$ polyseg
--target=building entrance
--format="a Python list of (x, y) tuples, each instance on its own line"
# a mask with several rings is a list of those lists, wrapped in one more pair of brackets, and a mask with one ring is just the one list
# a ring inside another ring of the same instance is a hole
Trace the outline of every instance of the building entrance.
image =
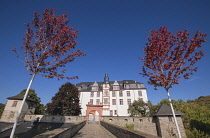
[(100, 123), (100, 122), (102, 118), (102, 111), (103, 105), (87, 105), (86, 116), (86, 124), (93, 123), (101, 124)]

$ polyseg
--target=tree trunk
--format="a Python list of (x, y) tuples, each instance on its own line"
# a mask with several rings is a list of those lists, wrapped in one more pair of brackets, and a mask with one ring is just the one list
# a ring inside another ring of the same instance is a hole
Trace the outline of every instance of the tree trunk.
[(14, 123), (12, 131), (10, 135), (10, 138), (13, 138), (17, 124), (18, 121), (21, 113), (22, 109), (27, 97), (29, 90), (34, 79), (36, 74), (34, 72), (30, 81), (27, 89), (24, 96), (23, 100), (19, 109), (18, 112), (16, 119)]
[(179, 128), (175, 114), (174, 110), (170, 97), (169, 91), (167, 90), (166, 90), (168, 97), (168, 98), (170, 105), (173, 115), (175, 123), (177, 130), (179, 138), (182, 138)]

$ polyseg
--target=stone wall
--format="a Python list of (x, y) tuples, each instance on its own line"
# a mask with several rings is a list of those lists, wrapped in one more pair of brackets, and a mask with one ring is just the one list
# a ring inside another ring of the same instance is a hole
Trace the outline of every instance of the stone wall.
[[(158, 117), (158, 123), (160, 130), (159, 130), (162, 137), (163, 138), (177, 138), (178, 136), (177, 130), (175, 125), (174, 118), (171, 116), (167, 116), (169, 117)], [(186, 138), (186, 135), (182, 120), (182, 118), (180, 117), (175, 118), (177, 119), (178, 124), (182, 137), (182, 138)]]
[[(133, 124), (134, 125), (134, 129), (137, 131), (145, 133), (152, 135), (159, 136), (163, 138), (173, 138), (178, 137), (177, 131), (173, 117), (173, 116), (154, 117), (113, 117), (109, 116), (111, 117), (102, 117), (102, 121), (117, 125), (121, 127), (125, 127), (127, 123), (127, 125), (129, 125)], [(179, 116), (177, 116), (177, 119), (181, 134), (183, 138), (186, 138), (186, 135), (182, 120), (183, 119)]]
[(79, 122), (68, 128), (59, 128), (52, 131), (49, 131), (38, 135), (32, 138), (68, 138), (73, 137), (83, 126), (84, 128), (85, 122), (86, 121), (81, 121), (83, 122)]
[(113, 124), (102, 121), (101, 120), (101, 125), (104, 127), (117, 137), (122, 138), (159, 138), (159, 137), (152, 135), (141, 132), (129, 130), (125, 128), (121, 127), (118, 126)]
[[(107, 116), (103, 116), (102, 119), (102, 121), (119, 126), (120, 127), (126, 127), (124, 126), (133, 124), (135, 130), (140, 132), (145, 133), (150, 135), (159, 136), (163, 138), (174, 138), (178, 136), (177, 133), (176, 127), (174, 121), (173, 116), (166, 116), (160, 117), (162, 116), (156, 117), (130, 117), (126, 116), (124, 117), (120, 116), (120, 117)], [(39, 115), (26, 115), (25, 117), (25, 121), (35, 121), (39, 116), (39, 122), (53, 122), (64, 123), (62, 122), (69, 123), (76, 123), (81, 121), (85, 121), (85, 116), (59, 116)], [(177, 116), (177, 119), (181, 133), (182, 137), (185, 138), (186, 138), (186, 135), (182, 120), (180, 116)]]
[(53, 123), (54, 122), (61, 123), (65, 122), (66, 123), (73, 123), (83, 121), (85, 121), (85, 117), (83, 116), (61, 116), (45, 115), (25, 115), (25, 116), (24, 120), (27, 121), (32, 121), (37, 119), (38, 118), (39, 118), (39, 122), (49, 122)]
[(156, 120), (154, 118), (150, 117), (140, 117), (142, 118), (136, 117), (102, 117), (102, 120), (109, 123), (119, 125), (117, 126), (125, 127), (126, 123), (128, 125), (132, 124), (134, 125), (134, 129), (137, 131), (138, 131), (152, 135), (158, 136), (156, 128)]
[[(17, 117), (20, 106), (21, 106), (22, 100), (12, 100), (8, 100), (3, 113), (0, 119), (0, 121), (5, 122), (14, 122), (16, 121), (16, 117)], [(34, 102), (26, 101), (23, 106), (22, 111), (19, 118), (19, 121), (22, 121), (26, 113), (27, 114), (33, 114), (35, 110), (35, 104), (31, 104)], [(17, 105), (16, 106), (12, 106), (14, 102), (15, 101), (17, 102)], [(32, 105), (34, 106), (31, 106), (29, 109), (29, 105)]]

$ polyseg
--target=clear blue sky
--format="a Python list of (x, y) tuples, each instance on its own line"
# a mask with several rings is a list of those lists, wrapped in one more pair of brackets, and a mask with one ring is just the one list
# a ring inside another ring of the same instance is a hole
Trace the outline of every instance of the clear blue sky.
[[(0, 29), (0, 59), (1, 63), (0, 74), (0, 103), (6, 103), (7, 97), (14, 96), (27, 87), (31, 76), (24, 66), (24, 63), (17, 59), (12, 51), (12, 47), (21, 47), (23, 41), (25, 29), (24, 23), (32, 21), (34, 11), (41, 12), (46, 8), (58, 8), (58, 14), (66, 12), (70, 21), (70, 25), (79, 31), (79, 35), (77, 39), (78, 43), (77, 48), (79, 48), (87, 54), (87, 56), (78, 58), (67, 66), (67, 71), (66, 75), (71, 76), (79, 76), (79, 80), (70, 80), (70, 82), (75, 84), (80, 82), (93, 81), (103, 81), (104, 74), (108, 73), (111, 80), (135, 80), (144, 83), (147, 88), (148, 96), (149, 100), (154, 104), (167, 97), (166, 92), (162, 89), (155, 91), (152, 86), (147, 84), (147, 79), (143, 78), (139, 75), (140, 69), (143, 64), (137, 57), (144, 57), (143, 48), (147, 42), (147, 38), (150, 30), (156, 30), (161, 26), (166, 26), (171, 31), (175, 33), (179, 30), (189, 29), (189, 31), (192, 35), (198, 30), (209, 35), (206, 42), (201, 49), (205, 51), (205, 56), (198, 63), (199, 70), (188, 80), (181, 80), (180, 84), (175, 86), (170, 90), (172, 99), (181, 99), (185, 100), (198, 98), (200, 96), (210, 95), (210, 67), (209, 63), (210, 57), (210, 1), (208, 0), (129, 0), (61, 0), (57, 1), (49, 0), (1, 0), (0, 5)], [(49, 102), (54, 94), (58, 92), (58, 88), (69, 80), (47, 79), (37, 75), (34, 81), (31, 88), (35, 90), (41, 100), (44, 105)]]

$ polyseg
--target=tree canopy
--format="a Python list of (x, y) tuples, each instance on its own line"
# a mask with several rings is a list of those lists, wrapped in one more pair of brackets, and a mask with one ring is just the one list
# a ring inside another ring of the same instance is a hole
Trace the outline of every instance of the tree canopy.
[(76, 86), (68, 82), (64, 84), (59, 88), (59, 90), (52, 99), (51, 102), (46, 105), (46, 112), (50, 115), (61, 115), (72, 116), (79, 115), (81, 113), (81, 109), (79, 103), (79, 92)]
[(154, 112), (153, 107), (150, 101), (147, 102), (147, 103), (140, 99), (136, 100), (134, 100), (133, 103), (130, 104), (128, 109), (130, 113), (130, 116), (141, 116), (143, 117), (148, 116), (152, 116), (150, 115)]
[[(58, 16), (55, 14), (57, 9), (45, 9), (42, 14), (37, 13), (39, 12), (34, 12), (34, 20), (30, 23), (25, 24), (27, 28), (25, 33), (26, 37), (23, 42), (24, 46), (19, 48), (23, 51), (24, 61), (28, 71), (32, 72), (32, 76), (22, 102), (18, 111), (18, 115), (12, 129), (10, 137), (13, 137), (21, 111), (29, 90), (36, 75), (39, 74), (44, 77), (51, 78), (57, 77), (59, 80), (64, 78), (69, 79), (77, 79), (78, 76), (69, 77), (63, 76), (67, 69), (60, 69), (66, 66), (66, 64), (74, 61), (77, 57), (81, 56), (85, 56), (85, 54), (79, 50), (74, 50), (76, 43), (75, 39), (78, 35), (76, 30), (74, 30), (72, 26), (68, 26), (69, 21), (66, 12)], [(15, 47), (13, 47), (13, 52), (15, 52), (17, 57), (19, 58), (17, 51)]]
[(143, 61), (144, 65), (142, 68), (142, 75), (149, 78), (148, 83), (157, 87), (163, 87), (167, 90), (175, 84), (179, 84), (179, 78), (189, 79), (189, 76), (193, 74), (193, 72), (197, 71), (198, 68), (193, 65), (204, 56), (204, 52), (198, 49), (202, 46), (201, 44), (207, 40), (203, 39), (208, 35), (204, 34), (199, 31), (197, 31), (192, 39), (188, 39), (190, 34), (186, 28), (184, 31), (178, 31), (177, 34), (173, 34), (165, 27), (160, 27), (157, 31), (155, 30), (150, 31), (150, 34), (148, 38), (148, 42), (144, 48), (145, 54), (144, 58), (139, 58)]
[(198, 68), (193, 65), (204, 56), (204, 52), (198, 49), (202, 47), (202, 43), (206, 41), (204, 38), (208, 35), (204, 34), (199, 31), (197, 31), (192, 39), (189, 39), (189, 33), (187, 29), (183, 31), (178, 30), (177, 34), (173, 34), (165, 27), (161, 27), (157, 30), (151, 30), (148, 39), (149, 42), (147, 43), (145, 49), (144, 47), (145, 54), (144, 58), (140, 58), (143, 62), (142, 71), (140, 74), (144, 77), (149, 77), (148, 84), (153, 85), (156, 90), (158, 86), (159, 87), (163, 87), (166, 91), (173, 115), (175, 122), (179, 138), (181, 138), (181, 135), (174, 111), (169, 92), (169, 89), (174, 85), (179, 83), (179, 78), (189, 79), (189, 76), (196, 72)]
[[(77, 43), (75, 39), (78, 35), (78, 31), (73, 29), (73, 27), (68, 26), (69, 21), (66, 12), (58, 16), (55, 14), (57, 9), (45, 9), (42, 14), (37, 13), (39, 12), (34, 12), (34, 20), (30, 23), (25, 24), (27, 28), (25, 33), (26, 37), (23, 42), (24, 46), (19, 48), (24, 52), (25, 60), (25, 66), (28, 70), (34, 74), (39, 74), (45, 77), (51, 78), (58, 77), (59, 80), (65, 78), (70, 79), (74, 79), (78, 76), (70, 77), (65, 77), (64, 74), (66, 71), (65, 69), (61, 70), (57, 69), (60, 68), (65, 67), (66, 64), (74, 61), (76, 57), (85, 56), (85, 54), (79, 50), (74, 50)], [(19, 56), (15, 47), (14, 46), (13, 50), (18, 58)], [(73, 51), (70, 53), (68, 52)]]

